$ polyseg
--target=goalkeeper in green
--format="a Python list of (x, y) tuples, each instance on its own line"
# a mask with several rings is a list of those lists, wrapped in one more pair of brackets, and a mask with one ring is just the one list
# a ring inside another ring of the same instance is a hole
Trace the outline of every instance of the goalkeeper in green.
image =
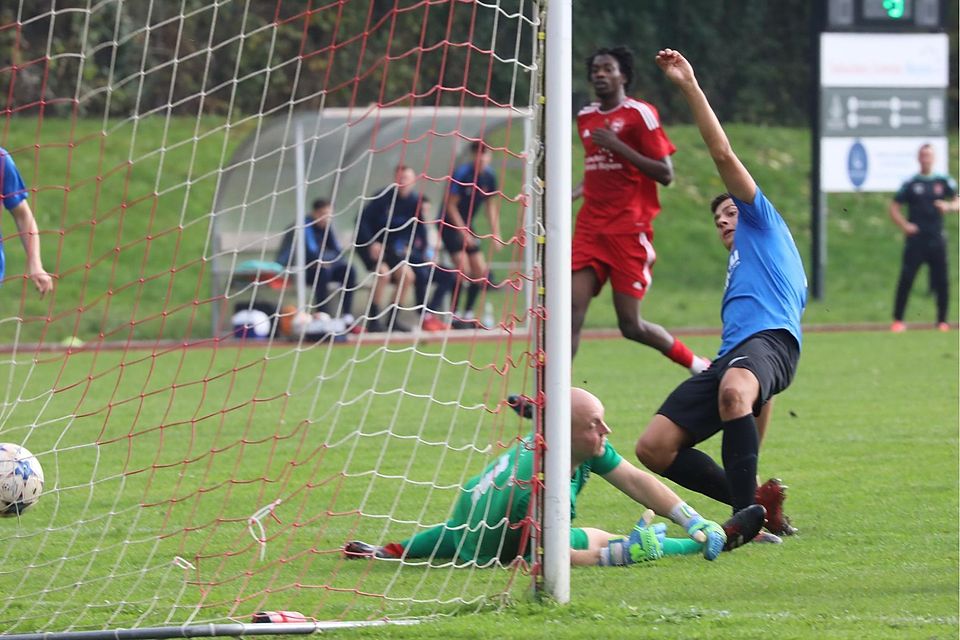
[[(570, 498), (571, 520), (575, 518), (577, 497), (591, 475), (595, 472), (635, 501), (682, 526), (693, 539), (666, 538), (664, 524), (652, 525), (642, 519), (628, 536), (615, 535), (596, 528), (570, 528), (571, 565), (625, 565), (669, 555), (701, 554), (708, 560), (714, 560), (723, 549), (738, 546), (727, 541), (750, 539), (761, 529), (764, 518), (763, 506), (755, 505), (736, 514), (723, 526), (702, 517), (656, 477), (639, 469), (622, 457), (606, 439), (611, 430), (604, 420), (604, 406), (598, 398), (583, 389), (573, 388), (571, 395), (571, 485)], [(463, 488), (449, 520), (419, 533), (404, 541), (378, 546), (359, 541), (350, 541), (343, 547), (346, 558), (368, 557), (406, 559), (452, 560), (457, 564), (487, 566), (495, 563), (508, 564), (521, 557), (529, 558), (530, 534), (533, 523), (530, 506), (535, 445), (532, 435), (520, 441), (488, 465), (481, 474), (470, 479)]]

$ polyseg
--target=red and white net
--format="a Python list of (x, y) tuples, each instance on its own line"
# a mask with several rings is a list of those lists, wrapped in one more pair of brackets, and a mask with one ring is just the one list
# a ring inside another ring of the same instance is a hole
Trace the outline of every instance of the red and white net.
[[(4, 381), (0, 398), (0, 441), (24, 445), (38, 457), (47, 478), (41, 499), (18, 517), (0, 519), (0, 629), (12, 633), (246, 621), (258, 610), (292, 610), (322, 620), (363, 620), (449, 612), (498, 602), (529, 585), (528, 566), (454, 568), (452, 561), (347, 561), (340, 548), (350, 538), (377, 544), (400, 540), (447, 519), (463, 484), (532, 429), (505, 404), (508, 393), (535, 393), (540, 363), (537, 245), (539, 187), (535, 179), (540, 5), (525, 1), (390, 0), (309, 2), (176, 1), (22, 2), (0, 4), (0, 45), (10, 54), (0, 71), (4, 111), (0, 143), (18, 163), (39, 225), (44, 264), (55, 277), (55, 291), (40, 299), (24, 276), (24, 254), (10, 216), (4, 214), (6, 266), (0, 327)], [(376, 274), (362, 265), (355, 240), (360, 212), (383, 187), (391, 185), (397, 164), (413, 168), (417, 189), (434, 205), (423, 221), (436, 272), (455, 275), (452, 293), (434, 306), (411, 289), (400, 299), (388, 285), (384, 332), (368, 331)], [(437, 219), (453, 174), (479, 139), (488, 145), (497, 186), (469, 234), (492, 273), (466, 279), (442, 247)], [(353, 285), (336, 283), (318, 300), (300, 262), (275, 263), (284, 237), (318, 197), (331, 200), (332, 228), (357, 276)], [(479, 284), (474, 321), (430, 332), (420, 327), (427, 317), (448, 324), (462, 319), (469, 283)], [(500, 236), (493, 234), (485, 213), (494, 200), (500, 207)], [(347, 287), (354, 296), (350, 310), (342, 304)]]

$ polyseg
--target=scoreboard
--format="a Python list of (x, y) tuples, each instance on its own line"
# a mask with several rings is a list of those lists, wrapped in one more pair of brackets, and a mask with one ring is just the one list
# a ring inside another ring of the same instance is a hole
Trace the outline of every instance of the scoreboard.
[(945, 20), (945, 0), (828, 0), (827, 22), (825, 31), (870, 31), (921, 32), (942, 31)]

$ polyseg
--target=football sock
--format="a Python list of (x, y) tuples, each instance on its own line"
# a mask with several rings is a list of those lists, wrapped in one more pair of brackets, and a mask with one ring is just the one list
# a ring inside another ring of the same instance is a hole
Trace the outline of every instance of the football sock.
[(723, 432), (721, 449), (724, 468), (729, 485), (734, 513), (755, 503), (756, 481), (759, 441), (755, 420), (751, 413), (741, 417), (723, 423)]
[(465, 300), (465, 311), (469, 312), (473, 310), (480, 292), (486, 281), (482, 282), (470, 282), (467, 287), (467, 292)]
[(674, 362), (686, 368), (690, 368), (694, 361), (694, 353), (679, 339), (675, 337), (673, 345), (670, 348), (664, 355)]
[(726, 473), (709, 455), (697, 449), (691, 448), (682, 448), (677, 454), (673, 462), (661, 475), (684, 487), (702, 494), (726, 504), (731, 504), (732, 500)]
[(690, 538), (664, 538), (662, 541), (663, 556), (690, 555), (698, 555), (702, 553), (704, 545)]
[(427, 529), (400, 543), (405, 551), (408, 558), (437, 558), (448, 559), (456, 557), (458, 549), (459, 531), (451, 530), (446, 525), (442, 524)]

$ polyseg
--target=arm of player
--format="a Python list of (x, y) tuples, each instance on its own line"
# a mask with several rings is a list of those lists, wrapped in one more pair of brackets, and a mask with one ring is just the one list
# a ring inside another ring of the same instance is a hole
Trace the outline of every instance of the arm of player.
[(612, 485), (641, 505), (652, 509), (658, 514), (665, 517), (669, 517), (672, 510), (683, 502), (680, 497), (656, 477), (636, 467), (624, 458), (613, 470), (602, 477)]
[(669, 155), (659, 160), (643, 155), (618, 137), (616, 133), (607, 127), (591, 130), (592, 140), (596, 145), (614, 152), (623, 157), (645, 174), (665, 186), (670, 184), (674, 177), (672, 163)]
[(459, 193), (448, 192), (444, 205), (445, 206), (446, 218), (449, 224), (462, 229), (466, 229), (466, 224), (459, 212), (459, 208), (458, 207), (460, 199)]
[(960, 211), (960, 195), (948, 200), (936, 200), (933, 205), (939, 210), (942, 215), (952, 211), (955, 212)]
[(468, 248), (472, 246), (476, 243), (476, 239), (469, 230), (466, 222), (460, 214), (458, 206), (460, 201), (460, 195), (451, 190), (448, 194), (445, 202), (446, 220), (447, 224), (454, 226), (464, 235), (464, 247)]
[(487, 212), (491, 231), (495, 240), (499, 241), (501, 237), (500, 232), (500, 213), (501, 201), (497, 194), (493, 194), (487, 201)]
[(15, 221), (26, 256), (27, 275), (33, 283), (36, 289), (42, 296), (53, 289), (53, 282), (51, 277), (45, 270), (42, 264), (39, 231), (35, 218), (27, 200), (23, 200), (12, 209), (11, 213)]
[(581, 180), (572, 190), (571, 194), (572, 196), (572, 200), (574, 201), (582, 197), (583, 193), (583, 181)]
[(919, 230), (916, 224), (909, 222), (902, 214), (901, 204), (895, 200), (891, 200), (889, 208), (889, 215), (892, 220), (902, 231), (906, 236), (915, 235)]
[(657, 54), (656, 62), (667, 77), (671, 81), (680, 89), (690, 107), (695, 121), (720, 175), (728, 191), (739, 200), (752, 204), (757, 190), (755, 181), (736, 155), (717, 117), (697, 81), (690, 63), (678, 52), (671, 49), (664, 49)]
[(720, 554), (726, 541), (726, 536), (719, 524), (705, 519), (662, 482), (652, 475), (639, 469), (624, 459), (616, 467), (603, 476), (606, 480), (639, 503), (668, 518), (685, 529), (690, 537), (703, 544), (703, 556), (709, 560), (713, 560)]

